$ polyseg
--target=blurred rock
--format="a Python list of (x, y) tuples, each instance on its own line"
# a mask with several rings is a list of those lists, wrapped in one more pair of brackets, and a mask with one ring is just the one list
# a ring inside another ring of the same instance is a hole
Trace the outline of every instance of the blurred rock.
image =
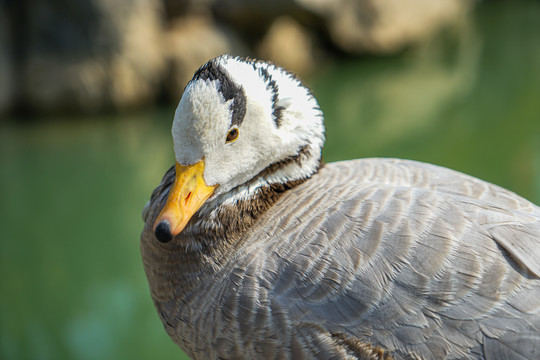
[(12, 54), (12, 46), (10, 34), (10, 23), (6, 8), (0, 3), (0, 115), (7, 112), (11, 106), (13, 102), (15, 92), (14, 81), (14, 72), (15, 72)]
[(271, 26), (261, 41), (257, 51), (258, 57), (270, 60), (279, 65), (284, 67), (290, 71), (303, 75), (307, 74), (313, 69), (314, 65), (313, 46), (311, 36), (308, 30), (290, 17), (284, 16), (276, 19)]
[(210, 15), (211, 2), (214, 0), (162, 0), (165, 12), (167, 19), (172, 20), (179, 17), (185, 16), (191, 14), (203, 14)]
[(474, 2), (470, 0), (345, 0), (296, 0), (296, 2), (324, 18), (331, 37), (336, 46), (349, 53), (389, 53), (398, 51), (409, 45), (420, 41), (431, 35), (442, 27), (462, 17)]
[(165, 81), (165, 86), (169, 99), (175, 102), (179, 100), (183, 90), (188, 81), (192, 78), (194, 72), (204, 63), (210, 59), (222, 54), (229, 53), (236, 55), (248, 54), (247, 52), (239, 39), (229, 30), (223, 27), (219, 27), (214, 23), (212, 19), (206, 16), (191, 16), (181, 18), (171, 25), (171, 29), (166, 33), (165, 54), (168, 66), (167, 77)]
[(131, 109), (153, 104), (156, 99), (163, 95), (173, 102), (177, 102), (182, 90), (196, 69), (210, 58), (225, 53), (236, 55), (255, 55), (273, 61), (297, 73), (306, 74), (316, 67), (316, 61), (333, 54), (393, 53), (428, 37), (442, 27), (460, 18), (476, 0), (155, 0), (27, 0), (0, 2), (0, 113), (10, 108), (39, 112), (93, 112)]
[(152, 102), (159, 90), (162, 70), (160, 5), (158, 1), (127, 0), (123, 1), (93, 0), (34, 0), (32, 6), (24, 9), (27, 22), (24, 58), (22, 68), (22, 103), (36, 111), (52, 111), (67, 110), (91, 112), (112, 109), (123, 110)]
[(215, 0), (212, 4), (213, 11), (218, 18), (238, 28), (249, 29), (258, 33), (265, 30), (268, 25), (277, 17), (288, 14), (294, 16), (300, 8), (297, 5), (294, 0), (276, 0), (272, 1), (262, 0)]
[(314, 28), (323, 27), (327, 30), (335, 46), (348, 53), (386, 53), (398, 51), (409, 44), (417, 42), (423, 39), (463, 14), (475, 0), (311, 0), (280, 0), (271, 2), (262, 0), (217, 0), (213, 6), (215, 13), (221, 18), (244, 31), (248, 31), (257, 33), (270, 25), (275, 18), (286, 14), (300, 21), (310, 23)]

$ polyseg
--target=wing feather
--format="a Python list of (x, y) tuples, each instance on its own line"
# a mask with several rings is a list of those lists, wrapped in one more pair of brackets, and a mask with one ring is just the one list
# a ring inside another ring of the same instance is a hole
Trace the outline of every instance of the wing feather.
[[(539, 293), (540, 247), (540, 213), (534, 205), (505, 190), (460, 173), (430, 165), (408, 161), (372, 159), (329, 164), (318, 175), (295, 190), (294, 195), (284, 197), (269, 218), (274, 230), (274, 239), (292, 238), (279, 229), (291, 230), (291, 221), (302, 220), (294, 230), (293, 243), (285, 245), (270, 241), (266, 244), (265, 253), (272, 253), (278, 248), (284, 266), (276, 271), (277, 280), (269, 289), (294, 318), (306, 322), (324, 324), (330, 331), (345, 332), (401, 354), (414, 353), (432, 354), (426, 358), (439, 358), (444, 355), (465, 356), (477, 344), (506, 339), (510, 345), (505, 348), (508, 353), (514, 353), (516, 342), (502, 326), (504, 321), (486, 321), (492, 317), (507, 316), (516, 321), (508, 323), (511, 330), (527, 334), (532, 333), (538, 323), (539, 298), (532, 300)], [(531, 351), (525, 349), (530, 343), (519, 340), (520, 353), (528, 356), (536, 351), (536, 339), (532, 336)], [(520, 300), (523, 295), (530, 301)]]

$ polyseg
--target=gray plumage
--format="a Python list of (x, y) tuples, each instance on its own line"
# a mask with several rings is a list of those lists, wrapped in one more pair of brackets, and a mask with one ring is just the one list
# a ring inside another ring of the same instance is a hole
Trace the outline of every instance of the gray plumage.
[(156, 240), (152, 227), (165, 201), (174, 177), (174, 169), (170, 170), (154, 193), (143, 215), (145, 223), (141, 238), (141, 249), (153, 299), (168, 334), (191, 357), (197, 359), (444, 359), (540, 359), (540, 208), (507, 190), (452, 170), (413, 161), (389, 159), (364, 159), (327, 164), (308, 179), (282, 188), (258, 189), (251, 200), (230, 204), (212, 202), (204, 206), (173, 241), (164, 244)]

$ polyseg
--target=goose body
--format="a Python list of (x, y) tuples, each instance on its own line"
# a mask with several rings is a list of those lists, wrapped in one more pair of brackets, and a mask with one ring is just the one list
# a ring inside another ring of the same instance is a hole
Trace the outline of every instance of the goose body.
[(313, 96), (292, 74), (265, 62), (222, 56), (204, 64), (187, 86), (174, 118), (173, 137), (177, 164), (166, 173), (143, 212), (145, 224), (141, 237), (141, 250), (154, 304), (169, 336), (191, 357), (197, 359), (524, 359), (540, 359), (540, 208), (514, 193), (455, 171), (415, 161), (391, 159), (365, 159), (321, 165), (320, 156), (324, 137), (322, 115)]

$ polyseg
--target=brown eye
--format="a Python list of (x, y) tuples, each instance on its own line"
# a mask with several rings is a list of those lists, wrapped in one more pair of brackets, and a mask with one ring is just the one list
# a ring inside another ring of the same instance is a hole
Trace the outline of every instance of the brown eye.
[(232, 128), (228, 133), (226, 139), (226, 143), (229, 143), (234, 141), (237, 139), (239, 132), (237, 128)]

